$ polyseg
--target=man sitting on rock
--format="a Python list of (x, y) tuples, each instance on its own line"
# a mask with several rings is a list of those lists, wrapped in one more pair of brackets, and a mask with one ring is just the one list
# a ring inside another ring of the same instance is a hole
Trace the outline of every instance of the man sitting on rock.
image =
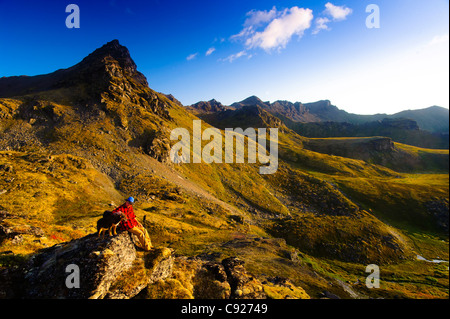
[(121, 231), (127, 231), (137, 236), (139, 242), (136, 245), (146, 251), (149, 251), (152, 247), (151, 241), (148, 233), (146, 229), (137, 221), (133, 208), (134, 199), (133, 197), (129, 197), (124, 204), (120, 206), (113, 210), (113, 213), (120, 212), (125, 213), (126, 219), (121, 222), (117, 228)]

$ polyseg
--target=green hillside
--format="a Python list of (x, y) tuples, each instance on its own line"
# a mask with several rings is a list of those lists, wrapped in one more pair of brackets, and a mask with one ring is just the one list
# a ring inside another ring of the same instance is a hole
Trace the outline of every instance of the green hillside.
[[(253, 275), (262, 280), (278, 276), (286, 278), (312, 298), (322, 298), (325, 292), (344, 298), (448, 298), (448, 265), (416, 260), (417, 254), (427, 259), (448, 260), (448, 151), (425, 150), (397, 143), (390, 145), (391, 158), (375, 147), (363, 155), (358, 150), (362, 140), (314, 140), (303, 137), (286, 127), (281, 120), (259, 108), (243, 108), (225, 118), (218, 127), (224, 141), (224, 127), (278, 127), (278, 169), (274, 174), (260, 175), (261, 162), (248, 163), (248, 153), (244, 163), (172, 163), (169, 157), (170, 148), (178, 141), (170, 141), (170, 132), (176, 128), (184, 128), (193, 136), (193, 121), (200, 119), (163, 94), (151, 90), (136, 69), (126, 48), (113, 41), (93, 53), (81, 63), (71, 68), (62, 88), (53, 87), (54, 75), (47, 76), (45, 87), (26, 90), (28, 94), (0, 98), (0, 268), (10, 269), (20, 265), (41, 249), (94, 233), (96, 221), (104, 211), (122, 203), (123, 199), (131, 195), (137, 199), (135, 207), (138, 218), (148, 230), (155, 246), (173, 248), (177, 256), (220, 260), (234, 255), (242, 258)], [(173, 277), (147, 288), (147, 297), (176, 298), (187, 295), (192, 264), (181, 258), (177, 262)], [(374, 262), (381, 267), (382, 288), (373, 290), (365, 287), (365, 266)], [(335, 154), (321, 150), (314, 151), (311, 142), (317, 147), (338, 145), (348, 153)], [(274, 299), (287, 296), (266, 283), (265, 288)], [(102, 73), (85, 78), (100, 65), (104, 66)], [(412, 163), (406, 170), (401, 163), (405, 158)], [(212, 127), (202, 120), (202, 130)], [(248, 138), (244, 138), (244, 148), (248, 148)], [(201, 140), (203, 147), (211, 141)]]

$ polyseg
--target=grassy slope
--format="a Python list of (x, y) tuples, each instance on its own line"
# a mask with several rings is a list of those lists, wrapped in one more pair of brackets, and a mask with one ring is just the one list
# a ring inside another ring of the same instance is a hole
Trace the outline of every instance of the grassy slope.
[(323, 153), (363, 160), (367, 162), (384, 166), (399, 172), (436, 173), (448, 173), (449, 161), (449, 150), (427, 149), (408, 145), (394, 142), (392, 149), (388, 149), (380, 150), (374, 145), (379, 144), (380, 148), (383, 142), (388, 144), (388, 139), (381, 137), (342, 137), (340, 138), (310, 138), (305, 140), (306, 148)]
[[(0, 154), (0, 166), (11, 168), (6, 171), (0, 169), (0, 188), (8, 191), (0, 197), (0, 206), (15, 217), (3, 220), (4, 225), (22, 234), (23, 240), (19, 245), (14, 245), (10, 240), (6, 240), (1, 247), (2, 251), (12, 250), (16, 254), (26, 254), (31, 253), (40, 248), (82, 236), (94, 230), (96, 221), (111, 201), (119, 201), (122, 197), (117, 191), (109, 178), (95, 170), (90, 163), (81, 158), (69, 155), (52, 155), (43, 153), (7, 152), (3, 151)], [(42, 231), (42, 236), (34, 236), (25, 230), (30, 226), (39, 227)], [(19, 229), (26, 227), (23, 232)]]
[[(448, 260), (448, 239), (439, 232), (434, 225), (430, 216), (424, 215), (423, 202), (430, 199), (448, 197), (448, 174), (419, 175), (398, 173), (380, 166), (367, 164), (362, 161), (316, 153), (302, 149), (300, 142), (293, 142), (295, 137), (283, 135), (280, 138), (280, 156), (292, 167), (307, 175), (316, 177), (320, 180), (330, 181), (346, 196), (359, 205), (372, 211), (373, 215), (398, 227), (395, 231), (407, 244), (412, 250), (421, 253), (424, 246), (432, 250), (434, 254)], [(286, 214), (296, 208), (287, 203), (283, 205), (274, 186), (279, 184), (279, 176), (272, 178), (273, 183), (263, 184), (269, 195), (258, 191), (258, 187), (241, 182), (250, 174), (246, 164), (240, 170), (239, 183), (235, 183), (234, 190), (238, 190), (240, 195), (245, 194), (245, 189), (252, 189), (252, 193), (245, 196), (246, 202), (257, 203), (255, 206), (267, 211), (275, 211), (274, 207), (282, 207), (277, 210)], [(399, 276), (419, 278), (425, 272), (427, 277), (434, 272), (431, 270), (442, 266), (413, 261), (406, 261), (398, 264)], [(224, 165), (208, 168), (208, 173), (203, 175), (200, 168), (202, 164), (182, 166), (187, 170), (193, 172), (195, 176), (201, 176), (202, 181), (214, 189), (223, 191), (223, 183), (217, 178), (213, 179), (213, 171), (220, 169), (225, 170)], [(422, 287), (416, 297), (420, 295), (430, 297), (442, 294), (447, 295), (449, 291), (444, 288), (449, 276), (438, 279), (437, 289), (430, 280), (422, 281), (415, 279), (420, 287), (424, 285), (427, 292), (422, 292)], [(413, 297), (414, 293), (404, 291), (394, 284), (389, 284), (380, 295), (389, 296), (395, 295), (399, 289), (399, 296)], [(316, 219), (310, 233), (319, 234), (317, 228), (326, 225)], [(249, 179), (257, 181), (261, 189), (261, 181), (260, 176), (254, 175)], [(448, 151), (433, 150), (429, 153), (448, 154)], [(406, 290), (413, 290), (418, 288), (411, 283)], [(410, 231), (411, 227), (419, 227), (418, 233)], [(408, 152), (421, 151), (417, 148), (410, 147)], [(427, 239), (421, 240), (417, 239), (418, 234), (422, 234)], [(234, 180), (232, 173), (226, 172), (230, 180)], [(268, 207), (267, 202), (274, 204), (272, 208)], [(387, 229), (392, 230), (389, 226), (379, 226)], [(341, 277), (340, 272), (331, 271)], [(356, 266), (345, 265), (351, 269)], [(329, 270), (322, 272), (330, 275)], [(396, 266), (385, 266), (389, 269)], [(334, 265), (335, 261), (329, 261)], [(240, 203), (236, 201), (238, 207)]]
[[(133, 139), (127, 131), (117, 129), (108, 118), (97, 118), (93, 121), (83, 122), (73, 121), (72, 107), (58, 104), (59, 112), (67, 118), (50, 131), (52, 153), (72, 153), (78, 156), (59, 154), (50, 161), (51, 154), (29, 150), (23, 153), (1, 152), (0, 164), (12, 165), (12, 172), (1, 171), (0, 189), (7, 189), (7, 195), (0, 195), (0, 205), (18, 217), (4, 221), (11, 227), (34, 225), (42, 228), (45, 236), (39, 237), (24, 233), (22, 243), (18, 245), (9, 240), (2, 242), (1, 251), (11, 250), (17, 254), (29, 254), (40, 248), (81, 236), (94, 231), (95, 221), (112, 200), (118, 205), (127, 193), (137, 192), (155, 199), (138, 203), (137, 214), (140, 221), (146, 216), (146, 223), (155, 244), (171, 246), (180, 254), (191, 255), (217, 250), (223, 254), (244, 255), (252, 271), (275, 276), (280, 273), (307, 287), (314, 297), (322, 290), (333, 291), (324, 278), (351, 280), (365, 276), (361, 264), (316, 257), (306, 254), (301, 254), (302, 270), (287, 260), (285, 254), (273, 243), (260, 250), (254, 247), (232, 248), (223, 247), (222, 243), (244, 236), (254, 235), (270, 237), (269, 232), (280, 218), (288, 217), (300, 221), (304, 215), (310, 223), (310, 228), (292, 229), (293, 233), (286, 234), (286, 240), (298, 230), (301, 236), (307, 230), (315, 241), (334, 240), (336, 226), (332, 221), (343, 220), (336, 229), (356, 231), (355, 238), (365, 238), (365, 233), (357, 230), (365, 222), (375, 223), (379, 232), (392, 231), (377, 218), (394, 226), (394, 231), (406, 237), (406, 246), (431, 259), (438, 255), (448, 260), (448, 236), (443, 243), (428, 217), (423, 215), (423, 202), (434, 197), (448, 197), (448, 175), (406, 175), (358, 160), (317, 153), (303, 149), (301, 137), (289, 131), (280, 134), (280, 168), (275, 175), (263, 176), (258, 173), (259, 164), (184, 164), (173, 167), (191, 181), (222, 201), (234, 207), (233, 212), (182, 190), (174, 184), (150, 172), (141, 159), (144, 155), (133, 147)], [(448, 296), (448, 288), (444, 288), (449, 276), (442, 273), (442, 266), (414, 261), (405, 261), (385, 266), (382, 271), (389, 271), (390, 283), (377, 292), (369, 291), (368, 295), (376, 294), (391, 297), (400, 290), (403, 296), (413, 297)], [(160, 119), (149, 112), (137, 110), (127, 121), (135, 136), (142, 136), (146, 129), (157, 129)], [(173, 105), (170, 111), (173, 121), (163, 121), (168, 130), (179, 127), (191, 128), (194, 117), (178, 106)], [(347, 216), (329, 217), (353, 209), (359, 205), (368, 211), (363, 220)], [(282, 250), (301, 249), (305, 248), (288, 239), (290, 245), (281, 244)], [(18, 107), (21, 102), (3, 99), (3, 109)], [(3, 129), (15, 128), (16, 120), (2, 121)], [(401, 290), (395, 281), (397, 277), (409, 283)], [(243, 222), (229, 217), (233, 214), (242, 215)], [(132, 174), (132, 178), (119, 178), (123, 173)], [(430, 279), (420, 279), (422, 274)], [(203, 129), (209, 126), (203, 122)]]

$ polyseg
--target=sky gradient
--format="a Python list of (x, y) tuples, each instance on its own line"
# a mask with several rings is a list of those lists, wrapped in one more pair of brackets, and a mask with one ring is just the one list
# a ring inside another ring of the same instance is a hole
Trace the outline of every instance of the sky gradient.
[[(132, 1), (115, 0), (105, 1), (0, 1), (0, 76), (45, 74), (76, 64), (95, 49), (114, 39), (127, 46), (140, 71), (147, 77), (150, 87), (156, 91), (172, 94), (185, 105), (214, 98), (227, 105), (255, 94), (265, 101), (284, 100), (306, 102), (328, 99), (335, 105), (349, 112), (363, 114), (386, 113), (391, 114), (402, 110), (422, 108), (434, 105), (449, 107), (449, 1), (388, 0), (306, 1), (229, 0), (177, 1), (164, 0)], [(76, 3), (80, 9), (80, 29), (68, 29), (65, 24), (67, 4)], [(380, 28), (366, 28), (366, 6), (376, 4), (380, 10)]]

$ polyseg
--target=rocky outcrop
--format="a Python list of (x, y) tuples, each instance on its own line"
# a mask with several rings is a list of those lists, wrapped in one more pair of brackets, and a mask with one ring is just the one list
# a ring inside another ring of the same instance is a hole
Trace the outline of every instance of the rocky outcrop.
[(147, 132), (144, 136), (143, 149), (145, 153), (161, 162), (169, 162), (170, 145), (170, 141), (169, 139), (170, 133), (165, 130), (162, 127), (160, 131), (155, 131)]
[(400, 234), (381, 223), (367, 211), (362, 210), (352, 216), (335, 216), (331, 217), (326, 215), (307, 216), (300, 218), (291, 219), (287, 218), (279, 219), (272, 227), (271, 234), (276, 237), (284, 238), (288, 244), (306, 253), (315, 257), (333, 259), (342, 261), (368, 265), (373, 263), (378, 265), (395, 263), (414, 258), (414, 255), (410, 247)]
[(268, 299), (285, 299), (289, 298), (300, 299), (309, 299), (310, 297), (303, 288), (294, 285), (289, 279), (280, 277), (270, 278), (259, 278), (248, 272), (245, 267), (245, 263), (242, 259), (235, 257), (228, 257), (219, 262), (210, 260), (206, 256), (188, 257), (181, 256), (176, 258), (174, 265), (173, 276), (165, 280), (161, 280), (152, 285), (148, 286), (138, 297), (156, 299)]
[(23, 268), (21, 282), (11, 283), (21, 286), (20, 292), (17, 288), (15, 297), (28, 298), (86, 299), (109, 298), (132, 298), (148, 285), (158, 280), (167, 278), (171, 274), (173, 261), (172, 250), (165, 248), (155, 249), (148, 253), (137, 251), (132, 238), (128, 232), (123, 232), (114, 237), (98, 238), (96, 234), (91, 235), (45, 249), (31, 258)]
[(340, 139), (310, 139), (304, 142), (305, 149), (306, 148), (313, 151), (332, 155), (365, 160), (369, 160), (376, 156), (386, 155), (392, 153), (395, 149), (392, 139), (385, 137), (372, 137), (370, 138)]
[(200, 113), (220, 112), (229, 109), (221, 103), (213, 99), (209, 101), (201, 101), (194, 104), (187, 108), (192, 109)]
[(394, 149), (394, 144), (391, 138), (381, 137), (379, 138), (375, 138), (370, 141), (368, 147), (368, 151), (373, 150), (382, 152), (386, 152), (393, 151)]
[(439, 199), (431, 201), (426, 202), (425, 205), (428, 214), (430, 214), (434, 219), (437, 227), (448, 234), (449, 232), (449, 200), (444, 198), (443, 199)]
[(138, 252), (138, 256), (131, 267), (126, 271), (122, 272), (111, 286), (108, 292), (105, 296), (106, 299), (127, 299), (132, 298), (148, 286), (160, 280), (166, 279), (171, 276), (173, 268), (174, 257), (172, 255), (172, 250), (167, 248), (157, 248), (148, 253)]
[[(32, 94), (37, 94), (47, 91), (64, 90), (65, 94), (73, 100), (79, 108), (96, 112), (105, 111), (116, 118), (117, 123), (124, 129), (128, 129), (128, 114), (130, 110), (142, 108), (164, 118), (170, 119), (168, 111), (170, 107), (169, 101), (166, 97), (159, 95), (148, 87), (147, 78), (139, 71), (127, 48), (119, 44), (119, 40), (114, 40), (107, 43), (90, 54), (79, 63), (67, 69), (61, 69), (49, 74), (34, 76), (6, 77), (0, 78), (0, 97), (11, 97)], [(55, 118), (51, 108), (44, 108), (36, 105), (36, 101), (32, 101), (24, 106), (26, 110), (21, 112), (21, 116), (31, 120), (36, 116)]]
[(235, 257), (230, 257), (222, 260), (222, 264), (226, 274), (231, 289), (231, 293), (230, 297), (233, 299), (259, 299), (267, 297), (263, 290), (263, 287), (260, 281), (248, 274), (244, 266), (244, 261), (241, 260)]
[[(6, 219), (10, 220), (17, 218), (17, 217), (5, 210), (2, 210), (2, 207), (0, 205), (0, 245), (5, 239), (10, 239), (13, 244), (17, 244), (23, 242), (23, 235), (32, 235), (36, 237), (40, 237), (44, 236), (43, 230), (39, 227), (34, 226), (26, 224), (18, 226), (11, 226), (3, 221)], [(0, 192), (1, 195), (1, 189)]]
[(411, 119), (401, 118), (384, 118), (381, 122), (382, 125), (386, 127), (391, 127), (400, 129), (411, 130), (419, 130), (419, 126), (418, 126), (417, 122)]
[(257, 105), (245, 105), (235, 110), (230, 109), (220, 112), (211, 112), (197, 115), (203, 120), (209, 124), (220, 129), (223, 129), (233, 127), (239, 127), (244, 129), (249, 128), (278, 128), (280, 132), (286, 132), (287, 128), (280, 119), (266, 111), (261, 107)]

